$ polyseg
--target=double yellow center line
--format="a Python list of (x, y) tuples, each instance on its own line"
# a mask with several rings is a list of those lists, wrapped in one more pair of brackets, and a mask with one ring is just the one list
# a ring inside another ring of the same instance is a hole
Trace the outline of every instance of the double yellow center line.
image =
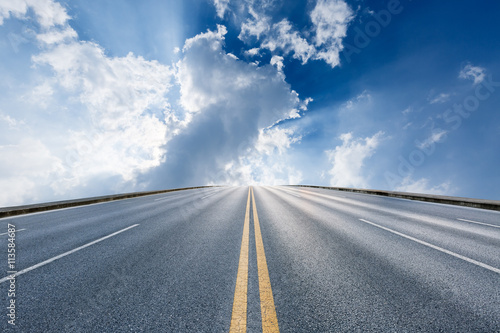
[(254, 195), (252, 186), (250, 187), (248, 193), (247, 203), (244, 223), (239, 262), (233, 305), (230, 329), (230, 333), (237, 332), (246, 332), (247, 320), (247, 303), (248, 281), (249, 242), (250, 208), (250, 198), (252, 201), (254, 226), (258, 273), (260, 299), (262, 323), (262, 332), (279, 332), (278, 324), (271, 286), (261, 233)]

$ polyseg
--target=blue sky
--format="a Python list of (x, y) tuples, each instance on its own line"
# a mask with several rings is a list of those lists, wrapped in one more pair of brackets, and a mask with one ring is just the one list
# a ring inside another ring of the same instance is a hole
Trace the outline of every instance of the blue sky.
[(310, 184), (432, 193), (500, 200), (500, 114), (500, 26), (497, 21), (500, 4), (492, 1), (328, 0), (287, 1), (281, 0), (91, 1), (16, 0), (0, 3), (0, 206), (6, 206), (124, 192), (213, 184)]

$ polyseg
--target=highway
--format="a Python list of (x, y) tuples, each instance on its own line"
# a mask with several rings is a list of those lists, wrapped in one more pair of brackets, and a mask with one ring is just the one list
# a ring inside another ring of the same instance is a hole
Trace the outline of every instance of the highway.
[[(36, 332), (440, 332), (500, 332), (500, 212), (314, 188), (253, 186), (204, 188), (160, 194), (0, 219), (0, 268), (1, 331)], [(15, 259), (9, 269), (7, 251), (15, 245)], [(9, 225), (17, 231), (14, 238), (8, 232)], [(15, 299), (15, 310), (7, 309)]]

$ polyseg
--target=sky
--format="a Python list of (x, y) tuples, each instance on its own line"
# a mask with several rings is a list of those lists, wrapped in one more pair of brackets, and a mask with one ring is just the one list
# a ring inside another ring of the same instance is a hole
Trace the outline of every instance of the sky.
[(0, 207), (110, 194), (204, 185), (302, 184), (403, 191), (500, 200), (500, 26), (498, 19), (500, 1), (367, 0), (65, 0), (0, 0)]

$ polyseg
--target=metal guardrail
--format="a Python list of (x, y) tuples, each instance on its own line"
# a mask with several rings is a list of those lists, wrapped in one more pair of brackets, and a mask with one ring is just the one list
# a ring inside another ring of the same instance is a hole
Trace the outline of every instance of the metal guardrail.
[(488, 200), (468, 198), (448, 196), (413, 193), (401, 192), (379, 190), (350, 188), (332, 187), (309, 185), (294, 185), (292, 186), (326, 189), (349, 192), (368, 194), (374, 195), (408, 199), (412, 200), (446, 204), (470, 207), (484, 209), (500, 211), (500, 201), (496, 200)]
[(121, 194), (103, 196), (69, 200), (45, 203), (0, 208), (0, 218), (38, 212), (86, 205), (117, 200), (126, 199), (143, 196), (159, 194), (178, 191), (202, 188), (217, 187), (215, 186), (199, 186), (197, 187), (193, 187), (163, 190), (142, 192), (137, 192)]
[[(218, 186), (200, 186), (194, 187), (172, 189), (153, 191), (128, 193), (95, 197), (61, 201), (28, 205), (0, 208), (0, 218), (45, 211), (86, 205), (117, 200), (126, 199), (143, 196), (152, 195), (185, 190), (214, 187)], [(399, 198), (421, 201), (470, 207), (484, 209), (500, 211), (500, 201), (496, 200), (488, 200), (458, 197), (413, 193), (365, 189), (319, 186), (313, 185), (291, 185), (293, 186), (325, 189), (366, 194)]]

